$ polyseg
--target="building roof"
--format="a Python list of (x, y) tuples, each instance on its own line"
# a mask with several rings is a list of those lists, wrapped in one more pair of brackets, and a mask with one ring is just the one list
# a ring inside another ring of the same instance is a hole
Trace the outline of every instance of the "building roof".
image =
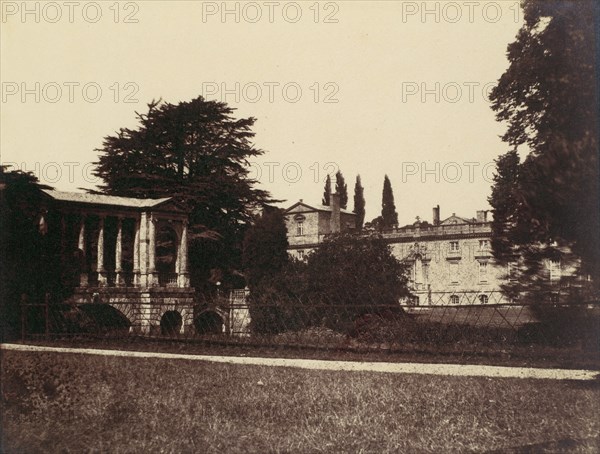
[(449, 217), (440, 222), (441, 225), (460, 224), (470, 224), (476, 222), (476, 220), (472, 218), (471, 219), (462, 217), (457, 215), (453, 213), (452, 216)]
[(99, 194), (95, 194), (49, 190), (41, 190), (55, 200), (63, 202), (68, 202), (86, 204), (114, 206), (133, 208), (152, 208), (170, 200), (170, 197), (157, 199), (139, 198), (122, 197)]
[[(332, 206), (320, 205), (309, 205), (302, 201), (299, 201), (294, 204), (285, 210), (286, 213), (299, 206), (307, 207), (307, 211), (313, 211), (332, 212)], [(344, 209), (340, 209), (340, 213), (352, 215), (357, 215), (351, 211), (349, 211)]]

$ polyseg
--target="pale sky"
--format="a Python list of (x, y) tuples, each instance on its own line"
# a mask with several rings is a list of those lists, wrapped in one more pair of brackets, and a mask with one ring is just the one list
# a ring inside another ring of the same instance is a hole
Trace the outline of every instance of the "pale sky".
[(431, 221), (431, 207), (440, 203), (442, 219), (454, 213), (472, 218), (477, 209), (487, 209), (494, 159), (508, 149), (499, 138), (506, 126), (496, 122), (484, 92), (493, 85), (507, 67), (506, 46), (513, 41), (523, 19), (517, 1), (481, 2), (392, 2), (198, 2), (148, 1), (126, 2), (3, 2), (1, 40), (1, 161), (35, 173), (40, 180), (64, 191), (95, 187), (90, 164), (98, 158), (94, 149), (121, 127), (136, 127), (135, 111), (146, 112), (146, 103), (159, 98), (175, 103), (201, 96), (226, 102), (237, 109), (236, 117), (257, 117), (255, 145), (267, 152), (252, 165), (252, 173), (275, 198), (286, 199), (285, 207), (301, 198), (308, 203), (320, 203), (326, 173), (341, 168), (348, 184), (350, 211), (356, 174), (360, 173), (365, 188), (367, 221), (380, 214), (383, 178), (386, 173), (392, 182), (400, 224), (413, 222), (416, 216)]

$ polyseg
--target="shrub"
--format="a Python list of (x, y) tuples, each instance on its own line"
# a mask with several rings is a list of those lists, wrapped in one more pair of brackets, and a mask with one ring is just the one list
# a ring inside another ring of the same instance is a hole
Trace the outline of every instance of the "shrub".
[(289, 330), (297, 330), (313, 326), (324, 326), (345, 334), (355, 332), (355, 322), (367, 314), (388, 318), (406, 316), (399, 303), (400, 299), (410, 296), (408, 289), (407, 266), (394, 257), (388, 245), (380, 237), (360, 237), (349, 235), (337, 235), (329, 238), (313, 253), (308, 256), (308, 262), (290, 261), (262, 277), (259, 282), (251, 287), (250, 306), (253, 331), (260, 333), (279, 333)]
[(312, 304), (320, 306), (324, 324), (333, 329), (340, 331), (352, 330), (354, 321), (368, 313), (384, 317), (401, 316), (405, 313), (399, 305), (399, 299), (411, 296), (408, 288), (407, 265), (397, 260), (381, 237), (373, 236), (357, 236), (343, 234), (330, 237), (309, 257), (306, 269), (308, 286), (305, 296)]
[(310, 307), (304, 304), (303, 297), (306, 293), (305, 288), (305, 281), (306, 277), (305, 264), (301, 262), (289, 262), (277, 272), (262, 278), (258, 285), (256, 285), (250, 295), (251, 330), (258, 333), (279, 333), (290, 330), (297, 330), (313, 324), (314, 318)]

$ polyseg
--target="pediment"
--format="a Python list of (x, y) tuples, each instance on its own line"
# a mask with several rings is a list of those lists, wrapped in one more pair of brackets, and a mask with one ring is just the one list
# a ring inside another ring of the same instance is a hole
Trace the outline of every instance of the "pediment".
[(286, 214), (301, 213), (310, 212), (314, 212), (318, 211), (317, 209), (306, 204), (302, 202), (298, 202), (286, 210)]

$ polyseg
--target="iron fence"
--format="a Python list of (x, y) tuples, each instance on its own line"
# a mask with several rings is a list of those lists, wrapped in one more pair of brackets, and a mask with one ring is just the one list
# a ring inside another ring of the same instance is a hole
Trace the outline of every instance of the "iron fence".
[(159, 339), (209, 343), (229, 346), (326, 349), (326, 350), (477, 354), (503, 354), (520, 349), (537, 349), (547, 353), (549, 348), (566, 352), (580, 352), (597, 357), (600, 350), (600, 303), (593, 301), (565, 304), (527, 304), (508, 299), (499, 292), (440, 292), (430, 295), (433, 304), (416, 306), (407, 301), (403, 304), (383, 304), (373, 301), (357, 304), (343, 304), (343, 298), (333, 303), (316, 299), (300, 300), (262, 297), (253, 299), (246, 291), (236, 291), (226, 297), (204, 298), (185, 305), (174, 302), (167, 304), (142, 303), (126, 306), (111, 303), (61, 304), (42, 303), (22, 305), (21, 327), (23, 340), (92, 338), (97, 339)]

